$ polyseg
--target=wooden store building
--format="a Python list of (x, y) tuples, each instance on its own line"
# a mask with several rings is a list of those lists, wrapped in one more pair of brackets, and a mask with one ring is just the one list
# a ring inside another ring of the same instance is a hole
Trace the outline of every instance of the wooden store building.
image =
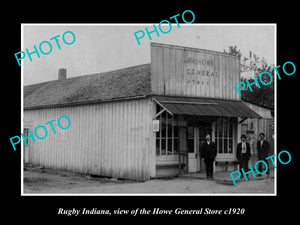
[[(245, 123), (249, 119), (256, 120), (255, 124), (264, 119), (264, 115), (257, 111), (247, 103), (242, 102), (235, 89), (234, 84), (240, 81), (240, 58), (219, 52), (193, 48), (151, 43), (151, 63), (104, 73), (68, 78), (65, 70), (60, 70), (58, 80), (24, 86), (24, 133), (29, 129), (33, 130), (37, 126), (64, 115), (69, 116), (72, 125), (66, 130), (57, 130), (56, 134), (49, 132), (47, 138), (33, 142), (29, 139), (29, 145), (24, 147), (24, 162), (49, 168), (96, 175), (145, 181), (155, 177), (170, 176), (187, 173), (204, 172), (204, 165), (200, 158), (200, 147), (204, 141), (206, 134), (210, 134), (217, 147), (217, 154), (215, 166), (215, 170), (236, 170), (235, 150)], [(265, 129), (269, 130), (269, 126), (260, 126), (260, 131), (267, 133)], [(271, 116), (265, 120), (272, 120)]]

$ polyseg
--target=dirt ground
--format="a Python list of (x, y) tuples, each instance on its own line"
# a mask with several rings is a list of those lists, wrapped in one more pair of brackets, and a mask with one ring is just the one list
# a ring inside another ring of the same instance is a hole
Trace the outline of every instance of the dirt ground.
[[(236, 194), (274, 194), (274, 176), (271, 174), (270, 176), (262, 175), (262, 177), (250, 177), (248, 181), (241, 179), (238, 181), (236, 186), (234, 186), (231, 180), (229, 172), (225, 173), (219, 172), (215, 173), (215, 180), (208, 180), (203, 177), (196, 176), (159, 179), (154, 179), (144, 182), (139, 182), (109, 178), (99, 177), (63, 172), (55, 172), (50, 170), (46, 170), (42, 168), (32, 168), (30, 169), (26, 169), (23, 174), (23, 181), (24, 194)], [(228, 179), (220, 179), (225, 176)]]

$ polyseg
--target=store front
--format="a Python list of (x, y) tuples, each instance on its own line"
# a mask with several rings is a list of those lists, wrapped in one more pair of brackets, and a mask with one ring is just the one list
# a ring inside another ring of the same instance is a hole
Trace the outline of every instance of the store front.
[(201, 160), (201, 147), (205, 141), (206, 134), (210, 135), (217, 148), (217, 154), (215, 164), (215, 171), (224, 171), (236, 169), (236, 162), (235, 151), (238, 140), (239, 118), (250, 118), (259, 117), (256, 113), (246, 107), (243, 103), (236, 101), (217, 100), (196, 98), (161, 96), (154, 96), (152, 101), (156, 102), (156, 118), (159, 122), (159, 128), (156, 134), (156, 176), (169, 176), (187, 173), (205, 172), (205, 166), (203, 160)]
[(151, 91), (156, 113), (153, 119), (159, 127), (156, 132), (156, 177), (189, 173), (200, 173), (205, 171), (204, 163), (201, 159), (201, 147), (205, 140), (205, 135), (210, 134), (212, 141), (215, 142), (217, 149), (217, 154), (215, 162), (215, 171), (228, 171), (236, 169), (236, 162), (235, 151), (238, 140), (241, 133), (241, 122), (249, 118), (260, 118), (260, 116), (244, 104), (235, 90), (234, 84), (240, 81), (240, 58), (236, 56), (208, 50), (155, 43), (151, 43)]

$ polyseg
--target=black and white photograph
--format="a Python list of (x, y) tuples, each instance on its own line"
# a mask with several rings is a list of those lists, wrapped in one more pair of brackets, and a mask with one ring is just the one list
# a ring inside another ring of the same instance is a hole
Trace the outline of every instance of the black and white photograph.
[(298, 194), (297, 176), (298, 172), (298, 119), (297, 36), (297, 3), (213, 1), (194, 2), (193, 6), (182, 2), (159, 2), (86, 2), (33, 2), (7, 3), (2, 14), (2, 92), (3, 130), (1, 138), (4, 144), (2, 159), (3, 219), (12, 223), (42, 223), (46, 222), (59, 224), (82, 223), (102, 224), (120, 222), (160, 223), (164, 222), (214, 224), (257, 223), (273, 223), (282, 219), (295, 220), (299, 207), (292, 203)]
[[(276, 174), (271, 159), (259, 161), (276, 154), (275, 135), (275, 86), (272, 77), (258, 75), (275, 67), (276, 43), (276, 24), (184, 24), (167, 24), (158, 25), (98, 24), (57, 25), (53, 24), (22, 24), (22, 43), (26, 51), (22, 60), (23, 88), (23, 135), (22, 140), (23, 194), (114, 194), (203, 195), (227, 194), (276, 195)], [(143, 33), (149, 34), (141, 38)]]

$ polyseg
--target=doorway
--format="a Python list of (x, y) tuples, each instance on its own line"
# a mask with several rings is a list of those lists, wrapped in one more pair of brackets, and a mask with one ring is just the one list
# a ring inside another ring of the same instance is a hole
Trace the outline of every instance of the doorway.
[(201, 148), (202, 144), (206, 141), (205, 137), (208, 133), (212, 138), (212, 124), (210, 123), (202, 123), (195, 126), (188, 126), (187, 129), (187, 142), (188, 162), (188, 173), (199, 172), (204, 172), (205, 170), (205, 166), (203, 161), (201, 161)]

